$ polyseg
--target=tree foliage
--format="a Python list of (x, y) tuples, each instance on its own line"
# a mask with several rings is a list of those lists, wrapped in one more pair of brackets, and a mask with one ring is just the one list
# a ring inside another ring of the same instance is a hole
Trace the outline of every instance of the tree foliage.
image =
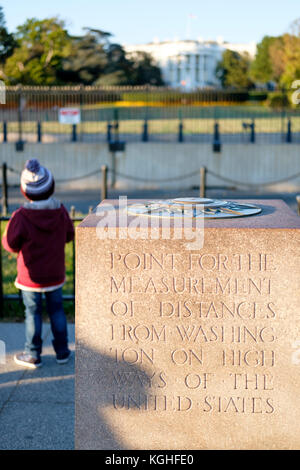
[(57, 18), (50, 18), (42, 20), (31, 18), (18, 27), (14, 35), (8, 33), (5, 27), (4, 14), (0, 6), (0, 66), (2, 62), (2, 76), (8, 84), (41, 85), (79, 84), (88, 85), (96, 84), (109, 85), (118, 85), (163, 84), (160, 69), (154, 64), (152, 58), (146, 54), (138, 54), (135, 60), (127, 58), (125, 51), (121, 45), (110, 42), (111, 33), (97, 29), (87, 28), (82, 36), (70, 36), (65, 27), (65, 23)]
[(0, 5), (0, 64), (3, 64), (7, 58), (11, 56), (16, 45), (16, 43), (13, 34), (8, 33), (6, 26), (5, 18), (4, 16), (3, 9)]
[(93, 84), (98, 77), (103, 74), (107, 65), (107, 54), (105, 48), (110, 34), (99, 30), (87, 29), (87, 33), (83, 36), (70, 38), (70, 53), (62, 59), (61, 67), (58, 72), (58, 78), (63, 82), (69, 84), (80, 84), (89, 85)]
[(255, 58), (252, 63), (250, 69), (250, 75), (254, 81), (259, 82), (263, 84), (274, 80), (274, 74), (273, 63), (272, 59), (270, 55), (270, 47), (277, 41), (276, 37), (265, 36), (262, 40), (257, 46), (257, 50)]
[[(27, 19), (24, 24), (18, 26), (15, 33), (8, 33), (3, 10), (0, 5), (0, 78), (5, 80), (7, 84), (42, 85), (82, 84), (87, 85), (164, 85), (160, 68), (155, 64), (151, 55), (144, 52), (136, 52), (128, 56), (122, 46), (111, 41), (111, 33), (99, 29), (85, 28), (83, 35), (74, 37), (69, 34), (63, 21), (55, 17), (41, 20), (34, 18)], [(228, 50), (224, 51), (222, 58), (217, 67), (216, 73), (224, 88), (251, 88), (254, 83), (266, 84), (271, 81), (277, 83), (279, 87), (290, 87), (292, 82), (300, 77), (300, 18), (291, 25), (289, 32), (277, 37), (265, 36), (257, 46), (257, 52), (253, 62), (247, 55)]]
[(163, 85), (163, 80), (161, 74), (160, 68), (155, 65), (153, 59), (151, 55), (145, 52), (140, 51), (135, 54), (133, 60), (131, 73), (132, 79), (135, 85), (140, 85), (149, 84), (157, 86)]
[(288, 32), (278, 37), (271, 37), (265, 36), (257, 46), (257, 51), (256, 56), (251, 66), (251, 76), (257, 81), (264, 83), (270, 81), (274, 81), (281, 87), (289, 88), (292, 82), (300, 76), (300, 20), (296, 20), (292, 24)]
[(289, 88), (294, 80), (300, 77), (300, 36), (296, 36), (286, 33), (272, 44), (270, 48), (270, 55), (273, 67), (274, 78), (281, 86)]
[(223, 52), (222, 60), (218, 63), (216, 71), (216, 75), (220, 80), (223, 87), (228, 88), (249, 88), (253, 86), (251, 79), (249, 78), (250, 60), (247, 54), (242, 55), (237, 52), (228, 49)]
[(70, 53), (70, 40), (67, 32), (64, 27), (64, 23), (57, 18), (52, 18), (44, 20), (37, 20), (35, 17), (27, 20), (24, 24), (18, 27), (15, 36), (16, 46), (12, 54), (6, 61), (4, 68), (5, 74), (11, 84), (20, 83), (29, 85), (33, 84), (38, 85), (52, 85), (58, 83), (57, 74), (61, 68), (63, 59)]

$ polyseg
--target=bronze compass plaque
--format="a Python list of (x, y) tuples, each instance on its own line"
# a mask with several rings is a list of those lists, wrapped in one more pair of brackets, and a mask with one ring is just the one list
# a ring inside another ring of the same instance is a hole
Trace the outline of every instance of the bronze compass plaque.
[(184, 217), (191, 218), (218, 219), (249, 216), (258, 214), (261, 212), (261, 208), (252, 204), (221, 200), (217, 199), (199, 198), (194, 198), (177, 198), (173, 199), (149, 201), (145, 203), (139, 203), (133, 204), (127, 207), (126, 210), (129, 215), (162, 218), (180, 218)]

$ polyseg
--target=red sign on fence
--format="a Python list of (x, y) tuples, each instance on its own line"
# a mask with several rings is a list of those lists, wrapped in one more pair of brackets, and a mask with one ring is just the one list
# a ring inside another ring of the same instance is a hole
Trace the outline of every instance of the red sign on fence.
[(59, 111), (59, 122), (63, 124), (77, 124), (81, 122), (80, 109), (78, 108), (60, 108)]

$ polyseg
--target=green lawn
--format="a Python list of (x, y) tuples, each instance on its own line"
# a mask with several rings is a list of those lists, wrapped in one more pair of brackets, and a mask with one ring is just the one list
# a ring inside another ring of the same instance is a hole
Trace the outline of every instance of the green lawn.
[[(3, 287), (3, 294), (6, 295), (19, 293), (18, 289), (13, 285), (16, 277), (16, 255), (7, 252), (2, 248), (2, 265)], [(72, 257), (73, 248), (72, 243), (68, 243), (65, 248), (66, 270), (66, 282), (63, 288), (63, 292), (65, 295), (69, 295), (73, 294), (73, 262)], [(3, 314), (4, 320), (22, 320), (24, 317), (24, 310), (22, 302), (14, 300), (4, 300), (4, 310)], [(69, 321), (73, 321), (75, 313), (74, 310), (74, 301), (64, 300), (64, 307)], [(7, 222), (1, 222), (1, 238), (6, 226)], [(79, 221), (74, 224), (77, 225)]]

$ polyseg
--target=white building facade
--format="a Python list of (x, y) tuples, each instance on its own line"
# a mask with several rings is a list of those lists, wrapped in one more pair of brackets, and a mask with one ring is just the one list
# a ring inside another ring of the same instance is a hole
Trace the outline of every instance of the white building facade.
[(256, 48), (255, 43), (245, 44), (238, 44), (226, 43), (222, 41), (205, 41), (199, 40), (180, 40), (157, 42), (141, 45), (131, 45), (123, 46), (128, 56), (134, 56), (135, 52), (142, 51), (148, 53), (152, 56), (155, 62), (161, 69), (163, 79), (167, 86), (178, 88), (182, 88), (188, 90), (199, 88), (215, 88), (221, 85), (216, 75), (216, 68), (219, 61), (221, 60), (224, 50), (229, 49), (234, 50), (240, 53), (248, 53), (250, 57), (255, 55)]

